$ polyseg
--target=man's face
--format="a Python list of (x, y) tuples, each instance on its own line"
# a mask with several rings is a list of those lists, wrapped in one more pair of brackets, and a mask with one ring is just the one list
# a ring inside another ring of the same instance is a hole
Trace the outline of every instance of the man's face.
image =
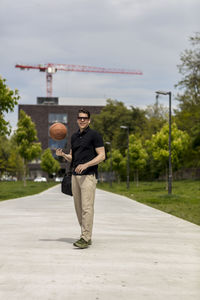
[(90, 123), (90, 119), (89, 119), (87, 114), (83, 113), (79, 113), (78, 116), (77, 121), (80, 131), (82, 131), (87, 128)]

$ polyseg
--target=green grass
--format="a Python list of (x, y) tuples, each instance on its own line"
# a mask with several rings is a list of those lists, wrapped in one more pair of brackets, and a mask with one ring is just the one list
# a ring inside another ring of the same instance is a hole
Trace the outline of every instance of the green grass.
[(0, 201), (5, 200), (21, 197), (35, 194), (39, 193), (57, 184), (58, 183), (52, 182), (39, 182), (27, 181), (27, 185), (25, 188), (22, 181), (18, 181), (16, 182), (0, 182)]
[(127, 190), (125, 182), (119, 183), (113, 183), (112, 189), (108, 183), (98, 183), (98, 188), (106, 190), (115, 193), (123, 195), (142, 203), (163, 211), (181, 218), (196, 224), (200, 225), (200, 180), (184, 180), (182, 181), (177, 181), (173, 182), (173, 186), (172, 195), (168, 195), (168, 193), (165, 188), (165, 182), (140, 182), (137, 188), (135, 184), (131, 182), (129, 190)]

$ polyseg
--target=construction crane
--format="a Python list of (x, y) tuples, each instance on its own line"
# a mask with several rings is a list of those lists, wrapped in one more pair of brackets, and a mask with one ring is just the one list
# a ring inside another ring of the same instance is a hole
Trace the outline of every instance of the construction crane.
[(54, 74), (58, 71), (66, 71), (83, 72), (104, 73), (117, 74), (138, 75), (142, 75), (142, 71), (138, 71), (119, 69), (107, 68), (99, 67), (85, 66), (81, 65), (57, 64), (50, 63), (46, 64), (32, 65), (16, 64), (15, 66), (16, 68), (20, 68), (22, 70), (36, 69), (40, 71), (41, 72), (46, 72), (46, 87), (47, 97), (52, 97), (53, 87), (53, 74)]

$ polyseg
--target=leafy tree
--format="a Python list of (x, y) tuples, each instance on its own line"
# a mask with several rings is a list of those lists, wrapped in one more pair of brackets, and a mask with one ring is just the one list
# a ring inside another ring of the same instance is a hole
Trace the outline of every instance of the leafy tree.
[(152, 134), (154, 134), (160, 130), (166, 122), (166, 121), (168, 117), (168, 108), (167, 108), (162, 104), (159, 103), (157, 98), (155, 103), (152, 105), (148, 105), (145, 111), (145, 114), (147, 119), (146, 123), (147, 123), (144, 134), (145, 138), (151, 138)]
[(1, 77), (0, 78), (0, 136), (8, 134), (9, 135), (11, 131), (11, 127), (9, 122), (5, 120), (5, 116), (4, 113), (12, 112), (14, 110), (14, 106), (18, 103), (19, 98), (18, 91), (16, 90), (13, 91), (9, 89), (9, 88), (6, 84), (6, 80)]
[(23, 176), (23, 160), (19, 153), (17, 148), (13, 148), (10, 153), (7, 164), (7, 169), (8, 173), (12, 175), (12, 176), (16, 176), (18, 180), (21, 180)]
[(200, 130), (200, 69), (200, 32), (197, 32), (194, 37), (190, 37), (190, 41), (192, 45), (193, 49), (186, 50), (182, 53), (180, 58), (181, 62), (178, 66), (179, 72), (183, 77), (175, 86), (183, 91), (182, 94), (177, 94), (177, 99), (179, 102), (179, 109), (175, 110), (176, 114), (176, 121), (180, 129), (185, 130), (189, 133), (191, 137), (195, 138), (199, 134)]
[(125, 106), (123, 102), (115, 100), (108, 99), (107, 104), (102, 110), (100, 114), (92, 116), (92, 124), (93, 128), (100, 132), (104, 139), (104, 141), (112, 142), (113, 148), (120, 149), (123, 153), (126, 146), (126, 136), (127, 134), (125, 130), (120, 129), (120, 125), (129, 126), (129, 131), (139, 135), (143, 132), (143, 130), (146, 125), (145, 111), (132, 107), (129, 109)]
[(146, 114), (146, 110), (140, 109), (141, 108), (131, 106), (130, 111), (131, 116), (130, 131), (131, 132), (137, 136), (143, 136), (144, 134), (144, 132), (148, 126), (147, 125), (148, 120)]
[(18, 127), (15, 134), (15, 138), (18, 146), (18, 150), (20, 155), (23, 159), (24, 165), (24, 172), (23, 176), (24, 180), (24, 185), (26, 185), (26, 173), (28, 161), (30, 161), (34, 159), (39, 157), (41, 153), (41, 144), (35, 141), (39, 140), (38, 139), (37, 136), (37, 132), (35, 128), (35, 124), (32, 122), (31, 117), (26, 114), (23, 110), (20, 110), (20, 117), (18, 123)]
[(16, 143), (13, 138), (12, 136), (9, 140), (6, 136), (1, 136), (0, 139), (0, 172), (1, 174), (6, 173), (10, 175), (15, 176), (19, 179), (22, 177), (23, 164), (22, 159), (19, 154)]
[(125, 106), (123, 103), (115, 100), (108, 99), (107, 101), (107, 105), (103, 108), (100, 114), (92, 116), (92, 124), (95, 130), (96, 129), (103, 136), (105, 141), (106, 141), (112, 142), (113, 148), (117, 142), (116, 143), (115, 135), (119, 136), (121, 132), (120, 127), (120, 125), (129, 125), (131, 118), (130, 112)]
[(184, 94), (183, 95), (187, 96), (186, 98), (182, 98), (182, 97), (183, 96), (179, 95), (178, 99), (181, 103), (180, 102), (180, 106), (184, 105), (184, 103), (188, 101), (199, 102), (200, 88), (200, 32), (197, 32), (194, 37), (190, 37), (190, 41), (193, 47), (193, 49), (186, 50), (182, 53), (180, 58), (181, 62), (178, 66), (179, 72), (183, 76), (182, 80), (180, 80), (176, 86), (184, 90)]
[[(159, 132), (152, 136), (152, 139), (146, 142), (146, 144), (152, 154), (153, 158), (157, 164), (161, 166), (163, 170), (165, 168), (166, 170), (166, 174), (167, 174), (169, 155), (169, 149), (168, 145), (169, 137), (169, 125), (165, 124), (161, 130)], [(179, 168), (184, 159), (185, 153), (187, 150), (189, 146), (190, 141), (189, 136), (187, 133), (182, 131), (178, 129), (176, 124), (174, 123), (172, 124), (171, 139), (171, 153), (172, 165), (173, 169), (175, 169)]]
[(10, 148), (10, 144), (8, 138), (5, 136), (0, 136), (0, 171), (1, 175), (5, 172), (7, 171), (7, 166), (10, 153), (11, 149)]
[(46, 172), (50, 175), (54, 173), (57, 173), (60, 169), (60, 165), (58, 161), (54, 158), (50, 149), (49, 148), (45, 150), (44, 151), (41, 158), (41, 166), (42, 170)]
[(177, 94), (177, 99), (179, 103), (178, 109), (175, 110), (176, 116), (176, 122), (179, 128), (188, 132), (191, 138), (191, 145), (190, 154), (186, 158), (186, 166), (195, 166), (200, 165), (199, 159), (200, 155), (200, 96), (200, 32), (197, 32), (194, 36), (190, 37), (190, 41), (192, 48), (183, 52), (180, 57), (181, 62), (178, 66), (179, 72), (182, 76), (182, 78), (176, 85), (182, 92)]
[(112, 157), (111, 159), (110, 152), (107, 153), (107, 159), (99, 165), (99, 171), (108, 172), (110, 171), (110, 161), (112, 158), (112, 169), (114, 172), (116, 176), (118, 182), (120, 182), (120, 179), (125, 176), (126, 171), (125, 167), (125, 163), (122, 161), (125, 159), (121, 153), (120, 153), (119, 149), (113, 149), (112, 152)]
[(193, 153), (190, 152), (190, 154), (194, 155), (193, 156), (193, 161), (195, 166), (200, 167), (200, 158), (199, 160), (200, 156), (200, 131), (199, 131), (193, 140), (192, 145), (192, 151)]
[[(115, 172), (118, 182), (121, 180), (120, 179), (124, 177), (126, 173), (126, 170), (124, 166), (125, 165), (123, 161), (127, 158), (125, 157), (120, 153), (119, 149), (113, 149), (112, 154), (112, 167), (114, 172)], [(109, 163), (110, 163), (109, 159), (108, 162)]]
[(10, 175), (15, 176), (16, 176), (18, 180), (21, 180), (23, 176), (23, 161), (19, 153), (18, 146), (17, 144), (14, 136), (10, 136), (12, 137), (8, 140), (10, 149), (8, 158), (6, 164), (6, 170)]
[(134, 172), (134, 178), (138, 187), (139, 181), (139, 171), (143, 170), (146, 165), (147, 161), (148, 155), (142, 144), (141, 139), (136, 138), (133, 134), (129, 136), (129, 148), (130, 166), (130, 170)]

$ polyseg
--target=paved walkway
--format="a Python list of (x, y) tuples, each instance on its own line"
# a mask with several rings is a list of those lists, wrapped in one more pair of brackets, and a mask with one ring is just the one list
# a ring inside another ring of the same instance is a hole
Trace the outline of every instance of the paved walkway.
[(191, 300), (200, 300), (200, 227), (118, 195), (98, 190), (96, 196), (93, 244), (90, 248), (82, 250), (73, 247), (72, 243), (79, 237), (79, 229), (74, 210), (72, 197), (61, 194), (59, 185), (37, 195), (0, 202), (0, 299), (5, 300), (116, 300)]

